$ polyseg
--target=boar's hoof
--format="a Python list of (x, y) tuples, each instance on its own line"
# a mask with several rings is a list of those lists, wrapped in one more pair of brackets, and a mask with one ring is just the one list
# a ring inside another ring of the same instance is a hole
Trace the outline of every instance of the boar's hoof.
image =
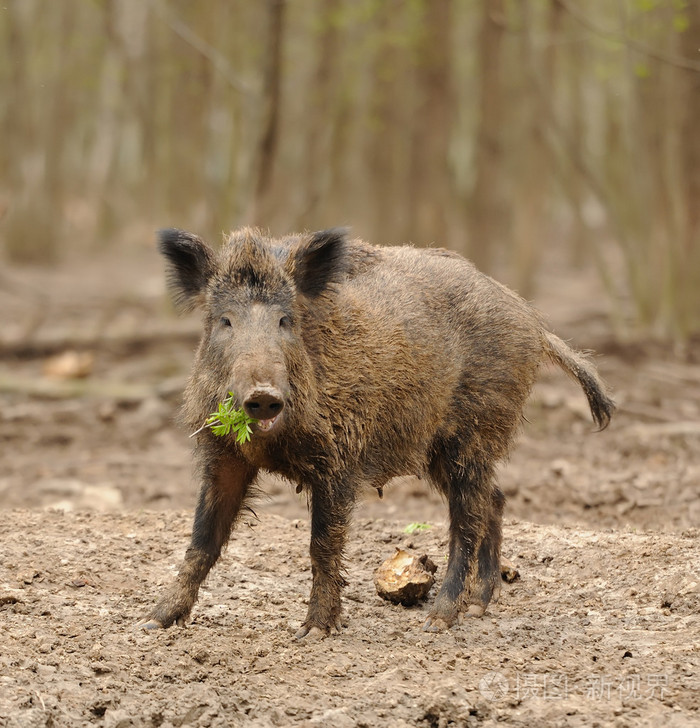
[(180, 627), (186, 627), (186, 619), (183, 615), (179, 617), (165, 622), (154, 617), (148, 618), (138, 623), (137, 628), (147, 631), (162, 629), (164, 629), (174, 624)]
[(441, 592), (439, 593), (431, 610), (423, 626), (423, 631), (430, 632), (439, 632), (444, 631), (452, 626), (457, 622), (459, 615), (459, 606), (458, 602)]
[(324, 638), (328, 636), (329, 632), (323, 630), (317, 626), (309, 626), (303, 625), (295, 634), (295, 638), (298, 640), (304, 639), (307, 641), (316, 641)]
[(148, 619), (142, 621), (137, 624), (137, 628), (148, 631), (159, 629), (163, 629), (163, 624), (157, 620), (153, 619)]
[(436, 633), (445, 631), (451, 627), (454, 622), (453, 621), (449, 621), (437, 615), (430, 615), (426, 620), (421, 629), (425, 632), (431, 632)]
[(308, 642), (316, 641), (327, 637), (331, 635), (336, 635), (340, 633), (340, 626), (336, 624), (326, 628), (315, 625), (303, 624), (295, 634), (295, 637), (298, 641), (303, 639)]
[(481, 604), (470, 604), (465, 611), (460, 613), (460, 620), (463, 618), (478, 617), (482, 617), (485, 612), (486, 606)]
[(423, 626), (423, 631), (430, 632), (441, 632), (447, 630), (456, 623), (462, 624), (466, 619), (482, 617), (486, 609), (486, 604), (468, 604), (468, 606), (453, 617), (444, 615), (432, 614), (427, 618)]

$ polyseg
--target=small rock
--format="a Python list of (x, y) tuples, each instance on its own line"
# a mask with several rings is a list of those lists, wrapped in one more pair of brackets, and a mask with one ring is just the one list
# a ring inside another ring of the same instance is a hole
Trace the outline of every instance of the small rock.
[(86, 378), (92, 373), (94, 364), (94, 354), (88, 351), (84, 352), (80, 352), (69, 350), (55, 356), (51, 357), (44, 362), (43, 371), (44, 375), (49, 378), (58, 380), (62, 380)]
[(36, 580), (41, 581), (41, 574), (38, 570), (34, 569), (29, 570), (18, 574), (18, 582), (21, 584), (30, 585)]
[(377, 592), (383, 599), (406, 606), (410, 606), (427, 597), (428, 592), (434, 583), (437, 567), (425, 554), (420, 556), (412, 555), (403, 549), (397, 548), (395, 554), (384, 562), (375, 573), (374, 581)]
[(99, 405), (97, 409), (97, 412), (99, 419), (105, 422), (110, 422), (114, 420), (117, 412), (117, 403), (111, 400), (110, 401), (106, 401)]
[(37, 643), (37, 651), (42, 654), (47, 654), (51, 652), (54, 648), (54, 643), (50, 640), (42, 640)]
[(352, 667), (352, 663), (350, 659), (343, 656), (341, 656), (336, 659), (331, 659), (326, 665), (324, 671), (327, 676), (334, 677), (347, 677), (349, 672)]
[(517, 580), (521, 576), (515, 564), (505, 557), (501, 557), (501, 576), (504, 581), (508, 583), (511, 583)]
[(199, 647), (193, 651), (192, 656), (193, 659), (200, 664), (205, 664), (210, 661), (210, 656), (208, 651), (204, 647)]
[(57, 667), (55, 665), (43, 664), (37, 664), (35, 672), (41, 678), (45, 680), (49, 679), (55, 675), (57, 671)]
[(16, 589), (4, 585), (0, 587), (0, 605), (18, 603), (22, 602), (22, 590)]
[(108, 709), (104, 715), (104, 724), (105, 728), (129, 728), (135, 724), (132, 718), (126, 710), (122, 709)]
[(340, 708), (327, 710), (323, 714), (315, 716), (308, 722), (308, 725), (315, 726), (333, 726), (333, 728), (351, 728), (356, 725), (355, 721), (347, 714), (347, 709), (344, 707)]
[(565, 479), (569, 476), (572, 470), (572, 466), (570, 462), (562, 458), (553, 460), (550, 464), (550, 471), (555, 475), (561, 477)]

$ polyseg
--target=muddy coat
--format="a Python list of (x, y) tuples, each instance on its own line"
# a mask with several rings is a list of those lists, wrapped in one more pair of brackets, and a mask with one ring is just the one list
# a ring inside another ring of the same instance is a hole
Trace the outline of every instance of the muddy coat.
[(493, 480), (495, 464), (507, 454), (540, 365), (548, 360), (559, 365), (583, 386), (596, 424), (605, 428), (614, 408), (591, 362), (546, 329), (538, 312), (509, 289), (481, 273), (463, 257), (445, 250), (371, 246), (336, 229), (272, 240), (256, 230), (246, 229), (232, 233), (217, 254), (194, 235), (173, 229), (161, 233), (161, 250), (167, 260), (171, 290), (181, 306), (204, 309), (204, 330), (185, 395), (184, 420), (195, 431), (231, 390), (240, 406), (258, 420), (250, 441), (239, 445), (232, 436), (219, 439), (206, 429), (199, 434), (195, 454), (202, 482), (191, 543), (178, 579), (149, 616), (146, 626), (165, 626), (188, 618), (200, 584), (217, 559), (261, 469), (283, 475), (309, 494), (311, 507), (311, 554), (313, 581), (308, 613), (298, 637), (315, 630), (326, 633), (339, 626), (343, 550), (348, 519), (359, 490), (370, 485), (380, 490), (394, 476), (413, 474), (427, 478), (446, 497), (450, 516), (450, 548), (447, 572), (425, 627), (438, 630), (452, 624), (461, 613), (480, 615), (498, 590), (503, 496)]

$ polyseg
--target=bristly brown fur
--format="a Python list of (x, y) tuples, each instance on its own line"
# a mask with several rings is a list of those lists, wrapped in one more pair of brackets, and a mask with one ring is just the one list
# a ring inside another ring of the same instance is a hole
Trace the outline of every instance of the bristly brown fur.
[(325, 634), (339, 626), (346, 526), (359, 490), (368, 485), (380, 490), (391, 477), (413, 473), (427, 477), (446, 497), (450, 516), (450, 545), (447, 572), (425, 627), (432, 630), (452, 625), (460, 612), (480, 615), (498, 590), (503, 495), (494, 482), (495, 465), (507, 454), (521, 422), (524, 406), (543, 360), (556, 362), (582, 385), (599, 428), (608, 425), (614, 406), (591, 362), (545, 328), (538, 312), (513, 292), (480, 272), (458, 254), (436, 249), (380, 248), (349, 238), (342, 228), (272, 240), (254, 228), (233, 232), (217, 254), (189, 232), (165, 231), (160, 238), (176, 299), (204, 309), (203, 333), (185, 394), (184, 421), (194, 431), (232, 390), (245, 406), (262, 392), (280, 408), (269, 431), (255, 427), (251, 441), (241, 445), (202, 431), (195, 453), (203, 481), (190, 548), (177, 583), (152, 612), (150, 624), (166, 625), (188, 618), (202, 580), (217, 559), (261, 469), (282, 474), (307, 492), (311, 506), (313, 584), (307, 616), (298, 636), (317, 629)]

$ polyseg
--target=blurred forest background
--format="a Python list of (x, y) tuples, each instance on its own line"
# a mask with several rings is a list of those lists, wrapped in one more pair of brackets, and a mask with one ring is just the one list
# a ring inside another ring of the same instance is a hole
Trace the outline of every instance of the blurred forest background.
[(223, 231), (242, 224), (259, 224), (274, 233), (344, 224), (372, 242), (446, 245), (467, 255), (486, 271), (507, 267), (510, 281), (524, 296), (531, 296), (542, 260), (556, 254), (569, 266), (595, 266), (609, 294), (620, 335), (638, 334), (683, 343), (700, 333), (700, 1), (692, 0), (205, 0), (6, 0), (0, 9), (0, 238), (6, 262), (48, 262), (72, 252), (90, 254), (118, 245), (151, 243), (155, 228), (180, 225), (217, 242)]

